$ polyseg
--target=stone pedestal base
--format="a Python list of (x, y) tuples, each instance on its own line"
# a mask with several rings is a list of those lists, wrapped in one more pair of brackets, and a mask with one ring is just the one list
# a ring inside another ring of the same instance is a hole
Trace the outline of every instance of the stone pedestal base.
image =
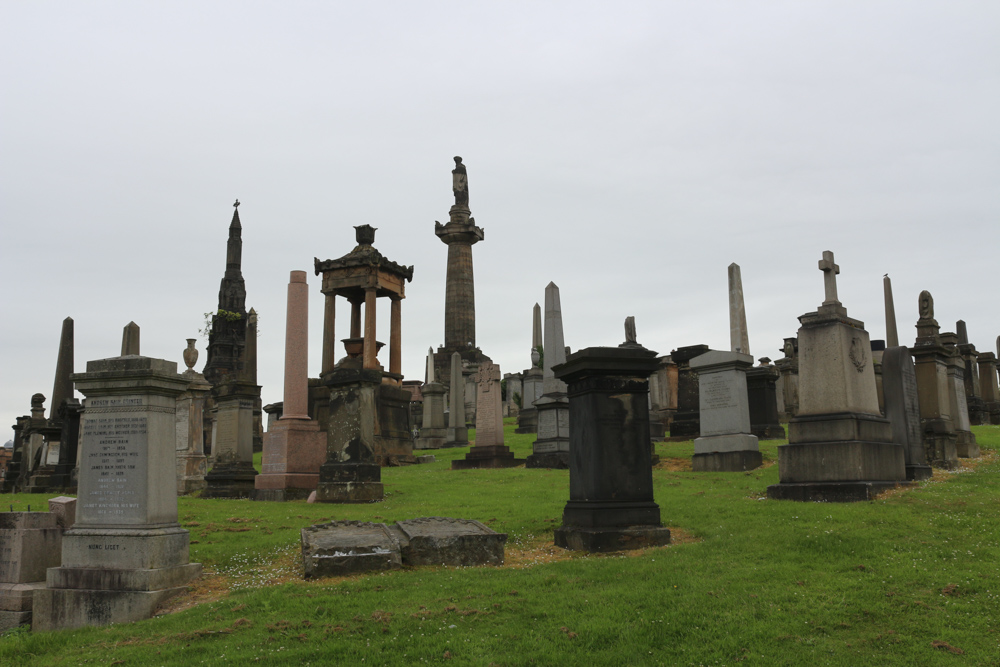
[(779, 479), (782, 484), (790, 483), (894, 481), (905, 481), (905, 464), (903, 448), (897, 444), (855, 441), (783, 445), (778, 447), (779, 461)]
[(56, 492), (75, 495), (77, 492), (77, 485), (76, 476), (74, 473), (75, 463), (70, 464), (57, 464), (50, 479), (50, 492)]
[(316, 501), (332, 503), (365, 503), (381, 501), (384, 497), (380, 466), (376, 464), (327, 462), (321, 467), (319, 481), (316, 490)]
[(866, 481), (862, 482), (836, 482), (779, 484), (769, 486), (767, 490), (768, 498), (778, 500), (790, 500), (806, 502), (853, 502), (873, 500), (877, 494), (894, 488), (911, 486), (913, 482), (899, 481)]
[(554, 542), (556, 546), (570, 550), (594, 552), (611, 552), (623, 550), (631, 550), (670, 544), (670, 530), (660, 526), (641, 526), (594, 528), (584, 528), (573, 526), (564, 526), (555, 530)]
[(926, 465), (908, 464), (906, 466), (906, 479), (909, 481), (920, 481), (932, 478), (933, 471), (931, 467)]
[(514, 432), (520, 434), (537, 433), (538, 420), (536, 408), (532, 407), (522, 408), (518, 416), (518, 425)]
[(467, 454), (466, 458), (452, 461), (452, 470), (487, 468), (504, 468), (515, 467), (525, 463), (525, 459), (516, 459), (508, 447), (501, 445), (491, 446), (473, 446)]
[(205, 478), (207, 471), (207, 459), (206, 455), (187, 454), (177, 453), (178, 495), (184, 495), (204, 490), (207, 485)]
[(665, 440), (671, 442), (691, 440), (697, 438), (700, 434), (700, 412), (677, 412), (670, 424), (669, 435)]
[(570, 464), (570, 457), (568, 451), (557, 451), (555, 452), (546, 452), (534, 453), (528, 456), (525, 464), (527, 468), (564, 469), (568, 469)]
[(0, 583), (0, 632), (4, 632), (22, 625), (30, 625), (32, 617), (33, 601), (34, 596), (37, 591), (45, 588), (45, 581), (40, 582), (18, 583)]
[(258, 474), (250, 462), (239, 462), (227, 464), (216, 464), (205, 477), (206, 487), (202, 494), (202, 498), (250, 498), (255, 488), (255, 479)]
[(447, 438), (449, 429), (445, 428), (425, 428), (420, 431), (419, 437), (414, 442), (413, 448), (418, 450), (421, 449), (438, 449), (446, 446)]
[(735, 472), (752, 470), (762, 466), (762, 454), (758, 451), (746, 450), (718, 452), (695, 454), (692, 458), (692, 470), (698, 472)]
[(327, 433), (321, 432), (317, 421), (301, 419), (280, 419), (274, 423), (266, 434), (262, 462), (262, 472), (254, 479), (255, 490), (252, 496), (253, 500), (271, 500), (280, 501), (307, 498), (310, 492), (316, 488), (319, 481), (319, 471), (326, 458)]
[(175, 525), (162, 528), (138, 529), (108, 528), (72, 528), (63, 535), (63, 566), (47, 569), (47, 588), (35, 591), (32, 630), (53, 630), (138, 621), (151, 617), (159, 605), (167, 599), (185, 591), (187, 583), (200, 576), (203, 567), (197, 563), (188, 563), (189, 533)]
[(958, 467), (957, 434), (953, 429), (950, 423), (940, 419), (924, 419), (921, 424), (923, 431), (923, 445), (928, 460), (933, 467), (945, 469), (954, 469)]
[(959, 458), (979, 458), (981, 455), (980, 448), (977, 442), (974, 434), (969, 431), (956, 430), (956, 451)]

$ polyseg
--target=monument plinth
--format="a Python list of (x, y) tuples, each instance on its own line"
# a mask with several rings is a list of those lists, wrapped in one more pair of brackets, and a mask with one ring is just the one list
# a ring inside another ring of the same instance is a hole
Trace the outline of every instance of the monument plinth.
[(700, 436), (694, 440), (693, 471), (736, 471), (751, 470), (760, 466), (762, 462), (757, 436), (751, 434), (751, 426), (747, 387), (746, 372), (754, 364), (751, 355), (736, 352), (710, 351), (690, 360), (690, 368), (697, 372), (700, 397)]

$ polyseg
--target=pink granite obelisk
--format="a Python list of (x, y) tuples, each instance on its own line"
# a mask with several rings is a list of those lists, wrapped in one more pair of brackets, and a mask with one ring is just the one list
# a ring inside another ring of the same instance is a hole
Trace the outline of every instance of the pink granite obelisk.
[(285, 368), (283, 414), (265, 434), (261, 473), (255, 479), (254, 499), (280, 501), (306, 498), (311, 491), (316, 489), (319, 479), (319, 469), (326, 459), (326, 434), (321, 431), (318, 422), (310, 418), (308, 411), (308, 290), (305, 271), (291, 271), (288, 288), (286, 320)]
[(287, 295), (284, 388), (283, 419), (309, 419), (308, 410), (308, 289), (305, 271), (291, 271)]

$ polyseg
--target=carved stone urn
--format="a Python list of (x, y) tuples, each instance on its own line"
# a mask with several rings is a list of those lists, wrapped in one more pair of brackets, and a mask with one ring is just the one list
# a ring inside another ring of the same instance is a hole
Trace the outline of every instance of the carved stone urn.
[(192, 370), (197, 362), (199, 355), (199, 353), (195, 346), (196, 339), (186, 339), (187, 343), (187, 347), (183, 352), (183, 359), (189, 370)]

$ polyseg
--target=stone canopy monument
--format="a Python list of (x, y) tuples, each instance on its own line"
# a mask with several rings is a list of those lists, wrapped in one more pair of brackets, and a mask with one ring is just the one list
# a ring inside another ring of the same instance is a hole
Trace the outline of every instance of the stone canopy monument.
[[(373, 247), (376, 228), (366, 224), (355, 227), (357, 247), (339, 259), (321, 261), (315, 258), (315, 273), (322, 276), (322, 291), (325, 297), (322, 383), (330, 390), (326, 461), (320, 468), (316, 499), (321, 502), (369, 502), (383, 498), (380, 466), (394, 462), (414, 462), (410, 414), (410, 392), (402, 388), (401, 359), (401, 304), (405, 296), (405, 283), (412, 281), (413, 268), (392, 262)], [(348, 355), (333, 365), (335, 341), (335, 298), (345, 297), (351, 305), (350, 337), (343, 340)], [(377, 357), (381, 343), (376, 340), (376, 302), (379, 297), (388, 297), (390, 304), (389, 370), (385, 370)], [(364, 327), (362, 332), (361, 307), (364, 303)]]
[(476, 346), (475, 296), (472, 246), (485, 239), (484, 229), (477, 226), (469, 208), (469, 184), (466, 166), (461, 157), (455, 156), (455, 167), (452, 172), (452, 186), (455, 202), (450, 210), (448, 223), (435, 222), (435, 234), (448, 248), (445, 311), (445, 330), (444, 343), (434, 356), (435, 375), (451, 392), (451, 354), (458, 351), (463, 361), (463, 377), (470, 387), (464, 393), (466, 401), (466, 423), (475, 425), (475, 407), (476, 393), (473, 376), (477, 373), (479, 364), (492, 361)]
[(832, 252), (825, 251), (817, 266), (824, 273), (825, 299), (816, 311), (799, 316), (802, 327), (798, 331), (800, 365), (799, 412), (789, 423), (789, 444), (779, 446), (779, 483), (768, 487), (769, 498), (807, 501), (853, 501), (868, 500), (881, 491), (906, 483), (904, 447), (893, 442), (891, 423), (880, 415), (869, 338), (863, 322), (850, 318), (837, 296), (836, 274), (840, 273)]

